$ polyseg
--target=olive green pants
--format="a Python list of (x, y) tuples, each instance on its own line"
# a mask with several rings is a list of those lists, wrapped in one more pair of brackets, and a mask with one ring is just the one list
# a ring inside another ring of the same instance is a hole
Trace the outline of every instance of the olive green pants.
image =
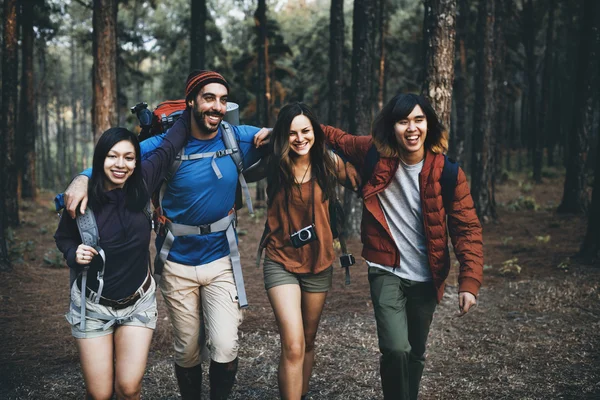
[(376, 321), (380, 351), (382, 355), (380, 362), (380, 370), (384, 400), (417, 400), (420, 382), (425, 362), (426, 343), (430, 326), (437, 303), (435, 288), (432, 282), (417, 282), (401, 278), (385, 270), (370, 266), (369, 271), (370, 288)]

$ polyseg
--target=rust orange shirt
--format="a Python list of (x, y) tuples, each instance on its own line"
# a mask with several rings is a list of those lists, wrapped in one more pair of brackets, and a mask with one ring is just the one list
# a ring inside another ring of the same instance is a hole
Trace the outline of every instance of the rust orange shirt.
[[(330, 219), (328, 206), (329, 201), (322, 202), (322, 191), (315, 178), (303, 183), (304, 184), (294, 186), (289, 200), (285, 198), (285, 194), (283, 190), (276, 194), (267, 212), (267, 222), (270, 232), (265, 240), (266, 254), (271, 260), (280, 264), (288, 271), (294, 273), (318, 273), (323, 271), (333, 264), (334, 259), (333, 240), (330, 225)], [(298, 248), (294, 247), (290, 238), (291, 234), (313, 223), (313, 214), (312, 209), (314, 203), (314, 221), (316, 234), (318, 239)], [(311, 201), (312, 188), (314, 180), (314, 201)], [(283, 203), (287, 201), (287, 210)]]

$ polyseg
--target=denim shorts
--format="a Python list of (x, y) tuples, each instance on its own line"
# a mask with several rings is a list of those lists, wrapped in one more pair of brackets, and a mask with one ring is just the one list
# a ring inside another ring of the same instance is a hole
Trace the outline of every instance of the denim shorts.
[[(80, 328), (81, 315), (79, 310), (81, 301), (81, 292), (75, 280), (71, 289), (71, 297), (70, 310), (65, 316), (72, 328), (72, 335), (76, 338), (94, 338), (112, 334), (117, 326), (137, 326), (155, 329), (157, 321), (156, 282), (152, 279), (151, 284), (147, 291), (141, 293), (141, 297), (132, 305), (128, 307), (120, 309), (116, 309), (92, 302), (91, 300), (86, 298), (86, 324), (84, 332)], [(97, 317), (102, 315), (102, 319)]]
[(333, 268), (332, 266), (317, 274), (309, 273), (300, 274), (289, 272), (280, 264), (273, 261), (269, 258), (265, 256), (264, 265), (264, 275), (265, 289), (268, 290), (273, 287), (288, 284), (299, 284), (302, 291), (315, 293), (324, 292), (328, 292), (332, 284)]

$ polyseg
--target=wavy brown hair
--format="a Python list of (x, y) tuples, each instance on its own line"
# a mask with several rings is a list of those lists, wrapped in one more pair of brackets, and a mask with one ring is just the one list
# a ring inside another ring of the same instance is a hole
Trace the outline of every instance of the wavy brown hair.
[(316, 117), (310, 108), (304, 103), (299, 102), (285, 105), (280, 111), (271, 135), (270, 145), (271, 155), (268, 165), (267, 182), (268, 205), (270, 205), (278, 192), (283, 189), (288, 200), (294, 185), (295, 179), (293, 171), (293, 153), (290, 149), (289, 140), (291, 123), (296, 116), (303, 115), (308, 118), (312, 126), (314, 134), (314, 143), (310, 150), (310, 157), (312, 169), (312, 176), (316, 178), (318, 183), (322, 190), (323, 195), (322, 202), (334, 196), (336, 173), (335, 164), (326, 147), (325, 135)]
[(411, 93), (395, 95), (383, 108), (376, 117), (373, 123), (372, 135), (374, 144), (382, 155), (388, 157), (395, 157), (399, 156), (399, 145), (394, 130), (394, 125), (399, 121), (407, 117), (418, 104), (426, 116), (428, 130), (424, 146), (426, 150), (430, 150), (434, 153), (446, 153), (448, 150), (448, 132), (438, 117), (437, 114), (429, 102), (425, 97)]

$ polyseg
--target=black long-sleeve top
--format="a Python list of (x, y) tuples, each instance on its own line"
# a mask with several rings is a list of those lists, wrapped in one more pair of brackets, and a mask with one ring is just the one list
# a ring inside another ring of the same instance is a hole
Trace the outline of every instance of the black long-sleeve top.
[[(126, 206), (125, 192), (120, 188), (106, 192), (108, 200), (99, 210), (94, 210), (99, 232), (99, 246), (105, 251), (106, 259), (102, 297), (118, 300), (133, 294), (143, 283), (148, 273), (149, 254), (148, 249), (151, 236), (150, 222), (143, 210), (131, 211)], [(143, 160), (141, 165), (143, 177), (150, 193), (154, 192), (162, 183), (168, 169), (181, 149), (187, 141), (187, 134), (189, 130), (189, 114), (186, 110), (168, 132), (161, 144), (150, 156)], [(84, 266), (76, 263), (76, 249), (82, 242), (75, 220), (64, 212), (54, 237), (58, 248), (63, 253), (69, 267), (81, 270)], [(102, 268), (102, 260), (100, 256), (95, 256), (90, 264), (87, 285), (91, 290), (98, 290), (97, 272)]]

